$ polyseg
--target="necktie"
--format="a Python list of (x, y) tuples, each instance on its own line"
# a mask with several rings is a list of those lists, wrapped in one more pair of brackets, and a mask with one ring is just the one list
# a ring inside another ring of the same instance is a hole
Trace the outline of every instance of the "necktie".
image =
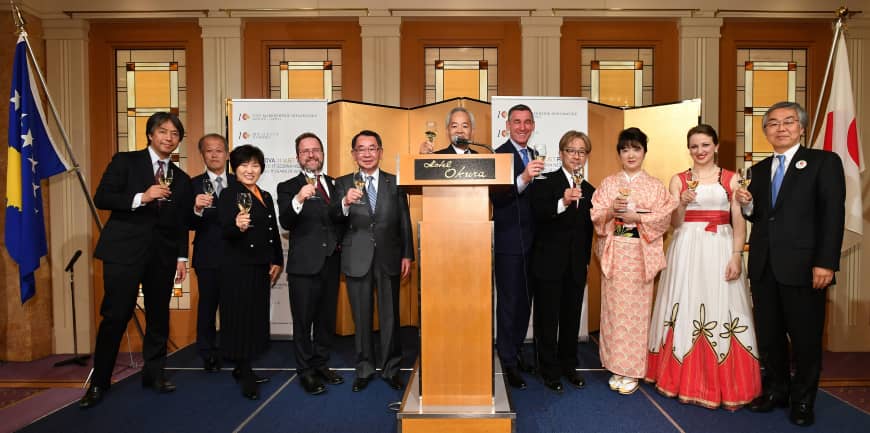
[(157, 161), (158, 165), (158, 168), (155, 174), (155, 183), (159, 185), (161, 180), (164, 176), (165, 171), (164, 168), (164, 161), (159, 160)]
[(315, 186), (316, 190), (321, 196), (327, 206), (330, 202), (330, 198), (326, 191), (323, 187), (321, 180), (321, 175), (317, 175), (316, 177), (316, 181)]
[(370, 206), (372, 213), (374, 213), (376, 206), (377, 196), (377, 192), (375, 188), (373, 176), (369, 175), (367, 178), (368, 185), (367, 188), (367, 196)]
[(775, 172), (771, 185), (771, 207), (776, 203), (777, 197), (783, 180), (785, 168), (784, 169), (785, 159), (785, 155), (775, 155), (778, 161), (778, 165)]
[(530, 160), (529, 159), (528, 149), (526, 148), (522, 148), (524, 149), (520, 149), (521, 157), (523, 161), (524, 165), (526, 165), (528, 164)]
[(215, 178), (214, 183), (214, 189), (216, 197), (219, 197), (223, 187), (222, 182), (223, 184), (223, 178), (219, 176)]

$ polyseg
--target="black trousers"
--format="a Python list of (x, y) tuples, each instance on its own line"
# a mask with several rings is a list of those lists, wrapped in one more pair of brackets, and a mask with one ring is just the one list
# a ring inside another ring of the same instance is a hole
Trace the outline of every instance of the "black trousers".
[(165, 365), (166, 345), (169, 333), (169, 306), (176, 268), (174, 260), (170, 264), (153, 251), (143, 263), (125, 264), (104, 262), (103, 270), (104, 296), (100, 311), (103, 318), (99, 326), (94, 353), (94, 368), (92, 384), (101, 387), (109, 386), (122, 337), (134, 312), (140, 283), (144, 297), (146, 325), (142, 351), (145, 364), (143, 370), (143, 380), (151, 380), (160, 376)]
[(211, 356), (218, 356), (218, 348), (216, 342), (216, 314), (218, 310), (220, 299), (219, 276), (219, 270), (216, 268), (195, 268), (197, 277), (199, 296), (197, 308), (197, 322), (196, 329), (197, 333), (196, 344), (201, 357), (205, 359)]
[(497, 304), (496, 309), (497, 332), (496, 341), (497, 353), (505, 369), (517, 367), (518, 359), (527, 332), (531, 311), (533, 292), (530, 286), (530, 276), (528, 272), (529, 255), (519, 255), (495, 254), (494, 259)]
[[(806, 403), (812, 406), (815, 400), (821, 370), (822, 340), (825, 318), (826, 289), (818, 290), (811, 287), (801, 287), (789, 286), (778, 283), (769, 267), (766, 267), (760, 279), (751, 281), (751, 290), (754, 307), (754, 316), (761, 363), (765, 370), (764, 391), (783, 397), (788, 396), (793, 403)], [(793, 358), (796, 367), (794, 377), (790, 375), (790, 359)], [(789, 340), (791, 345), (791, 358), (789, 351)]]
[[(540, 371), (543, 377), (550, 380), (558, 379), (561, 375), (574, 371), (578, 364), (577, 353), (577, 342), (585, 281), (585, 272), (582, 279), (583, 283), (577, 283), (568, 268), (561, 276), (560, 280), (538, 279), (535, 287), (534, 320), (534, 331)], [(553, 277), (560, 278), (559, 274)]]
[[(356, 377), (367, 378), (375, 374), (376, 365), (382, 369), (382, 377), (389, 378), (398, 373), (402, 354), (399, 339), (399, 301), (400, 275), (389, 275), (374, 263), (368, 273), (362, 277), (346, 277), (347, 287), (355, 328), (355, 346), (357, 354)], [(380, 349), (379, 354), (380, 362), (376, 364), (373, 336), (373, 306), (375, 295), (374, 290), (376, 286), (377, 292)]]
[(290, 305), (293, 317), (293, 337), (297, 370), (300, 375), (312, 374), (314, 369), (326, 366), (329, 359), (335, 327), (339, 281), (340, 253), (335, 253), (327, 258), (318, 274), (306, 275), (288, 274)]

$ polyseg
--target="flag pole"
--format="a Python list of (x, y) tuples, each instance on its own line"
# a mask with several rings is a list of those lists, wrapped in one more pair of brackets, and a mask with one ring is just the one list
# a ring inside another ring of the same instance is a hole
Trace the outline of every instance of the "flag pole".
[(55, 105), (49, 91), (45, 80), (32, 49), (25, 27), (26, 22), (19, 8), (15, 3), (14, 0), (10, 0), (14, 20), (19, 33), (24, 38), (27, 49), (28, 56), (38, 77), (43, 90), (45, 94), (54, 119), (57, 126), (63, 139), (66, 150), (73, 166), (72, 171), (74, 171), (77, 177), (89, 207), (92, 216), (97, 226), (98, 230), (102, 230), (103, 226), (85, 180), (81, 172), (79, 163), (77, 161), (71, 147), (70, 142)]
[(843, 22), (849, 15), (849, 10), (845, 7), (840, 7), (835, 12), (837, 16), (837, 21), (835, 25), (835, 32), (821, 88), (813, 120), (811, 124), (811, 132), (807, 138), (807, 142), (804, 147), (809, 147), (812, 145), (808, 142), (813, 140), (817, 132), (817, 124), (821, 109), (821, 105), (832, 67), (834, 57), (839, 39), (842, 35)]

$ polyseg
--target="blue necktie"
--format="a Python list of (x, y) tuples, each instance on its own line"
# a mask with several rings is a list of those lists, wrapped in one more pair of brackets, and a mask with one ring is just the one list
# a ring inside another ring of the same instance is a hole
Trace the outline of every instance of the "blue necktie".
[(524, 165), (528, 165), (529, 161), (530, 161), (529, 158), (528, 149), (526, 148), (522, 148), (524, 149), (520, 149), (521, 157), (523, 161)]
[(785, 168), (784, 169), (785, 159), (785, 155), (777, 155), (775, 156), (778, 161), (778, 165), (774, 174), (771, 185), (771, 206), (773, 206), (776, 202), (781, 185), (783, 180)]
[(372, 213), (376, 212), (375, 211), (377, 198), (377, 193), (375, 189), (374, 180), (373, 176), (368, 175), (367, 178), (368, 183), (367, 190), (367, 196), (370, 206)]

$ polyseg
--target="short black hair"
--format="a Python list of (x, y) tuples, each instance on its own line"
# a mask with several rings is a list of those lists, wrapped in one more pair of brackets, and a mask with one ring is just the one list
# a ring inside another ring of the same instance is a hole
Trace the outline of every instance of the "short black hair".
[(718, 136), (715, 130), (711, 125), (705, 124), (700, 124), (688, 130), (687, 137), (687, 147), (688, 145), (688, 141), (693, 135), (697, 134), (701, 134), (709, 136), (712, 140), (714, 144), (718, 145), (719, 141)]
[(373, 131), (369, 130), (362, 130), (354, 136), (351, 143), (352, 150), (354, 150), (357, 139), (361, 136), (367, 136), (375, 138), (379, 148), (383, 147), (381, 138), (379, 134)]
[(621, 152), (624, 149), (629, 147), (643, 149), (644, 153), (647, 153), (647, 147), (648, 139), (646, 134), (638, 128), (634, 127), (631, 127), (620, 132), (616, 147), (617, 153)]
[(534, 114), (531, 108), (528, 106), (524, 104), (519, 104), (512, 106), (509, 110), (507, 119), (510, 120), (512, 113), (516, 111), (526, 111), (530, 113), (532, 121), (534, 122)]
[(178, 131), (179, 135), (179, 141), (183, 140), (184, 136), (184, 127), (177, 115), (167, 112), (156, 112), (149, 117), (146, 124), (146, 137), (148, 145), (152, 143), (150, 137), (160, 125), (164, 124), (166, 121), (170, 121)]
[(245, 144), (237, 147), (230, 153), (230, 164), (233, 171), (235, 172), (239, 165), (247, 162), (254, 161), (258, 162), (261, 168), (261, 173), (265, 171), (264, 153), (259, 148), (249, 144)]
[(228, 147), (228, 143), (226, 139), (223, 135), (215, 133), (210, 133), (205, 135), (200, 138), (197, 144), (199, 152), (202, 153), (204, 144), (207, 139), (217, 139), (221, 141), (224, 145), (225, 151), (229, 151)]
[(307, 138), (312, 138), (316, 139), (320, 146), (321, 151), (324, 150), (322, 141), (317, 135), (311, 132), (305, 132), (297, 136), (295, 140), (295, 149), (298, 156), (299, 150), (299, 146), (301, 141)]

